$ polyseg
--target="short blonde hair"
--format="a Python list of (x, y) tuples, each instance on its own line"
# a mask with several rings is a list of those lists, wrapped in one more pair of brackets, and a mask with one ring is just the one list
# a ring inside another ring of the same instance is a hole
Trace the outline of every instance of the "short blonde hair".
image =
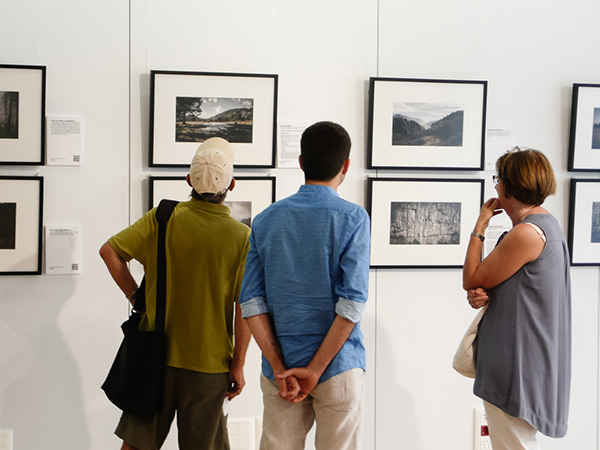
[(537, 150), (533, 149), (515, 147), (497, 159), (496, 168), (498, 176), (503, 183), (507, 195), (515, 198), (521, 202), (528, 205), (541, 205), (549, 195), (553, 195), (556, 191), (556, 183), (553, 170), (551, 164), (543, 153)]

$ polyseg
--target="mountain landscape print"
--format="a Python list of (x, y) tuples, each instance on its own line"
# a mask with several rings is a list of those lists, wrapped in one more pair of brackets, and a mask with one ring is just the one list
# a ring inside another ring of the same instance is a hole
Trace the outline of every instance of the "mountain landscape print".
[(224, 205), (228, 207), (230, 210), (231, 217), (248, 226), (249, 227), (251, 226), (252, 208), (252, 201), (225, 201)]
[(221, 137), (232, 143), (253, 143), (253, 111), (254, 99), (248, 98), (187, 97), (176, 97), (176, 121), (175, 138), (176, 142), (202, 142), (212, 137)]
[(392, 132), (392, 146), (436, 146), (459, 147), (463, 145), (464, 112), (464, 105), (443, 103), (419, 103), (393, 102)]
[(593, 120), (592, 143), (592, 149), (600, 149), (600, 108), (594, 108)]

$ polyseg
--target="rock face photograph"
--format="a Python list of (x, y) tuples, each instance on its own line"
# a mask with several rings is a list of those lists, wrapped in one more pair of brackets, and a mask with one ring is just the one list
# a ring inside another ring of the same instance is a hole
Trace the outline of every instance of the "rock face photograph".
[(594, 108), (593, 124), (592, 141), (592, 149), (600, 149), (600, 108)]
[(176, 142), (202, 142), (212, 137), (221, 137), (232, 143), (253, 143), (253, 99), (233, 98), (198, 97), (176, 97), (176, 134), (175, 138)]
[(393, 107), (392, 128), (392, 146), (440, 146), (459, 147), (463, 145), (464, 105), (454, 104), (426, 103), (412, 103), (396, 102)]
[(591, 239), (591, 243), (600, 243), (600, 202), (592, 202), (592, 216)]
[(460, 245), (461, 203), (427, 202), (391, 202), (390, 232), (390, 245)]
[(19, 135), (18, 134), (19, 99), (19, 92), (4, 91), (0, 91), (0, 139), (18, 139)]

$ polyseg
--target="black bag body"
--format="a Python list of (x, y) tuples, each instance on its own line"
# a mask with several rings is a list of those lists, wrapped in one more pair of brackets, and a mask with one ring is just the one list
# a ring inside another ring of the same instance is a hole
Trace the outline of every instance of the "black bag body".
[[(107, 377), (102, 387), (110, 401), (124, 412), (138, 418), (148, 420), (153, 418), (156, 412), (162, 411), (164, 391), (164, 381), (167, 345), (167, 337), (164, 331), (166, 303), (166, 270), (165, 243), (166, 225), (177, 202), (166, 200), (162, 200), (158, 208), (156, 214), (159, 223), (157, 272), (157, 300), (156, 323), (155, 331), (139, 331), (138, 326), (142, 317), (137, 308), (121, 326), (124, 337)], [(136, 294), (136, 307), (137, 307), (137, 294), (141, 295), (145, 285), (145, 280), (143, 280)]]
[(124, 412), (141, 419), (152, 419), (157, 411), (161, 411), (163, 404), (165, 363), (167, 344), (167, 335), (153, 331), (142, 332), (137, 330), (141, 317), (138, 313), (133, 313), (128, 320), (121, 325), (124, 337), (108, 375), (102, 387), (110, 401)]

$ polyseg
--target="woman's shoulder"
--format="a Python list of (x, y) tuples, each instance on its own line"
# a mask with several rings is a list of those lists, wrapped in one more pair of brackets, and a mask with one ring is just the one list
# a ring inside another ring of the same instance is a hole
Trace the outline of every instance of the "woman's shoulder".
[(542, 229), (535, 221), (524, 220), (513, 227), (510, 231), (506, 237), (510, 239), (506, 242), (510, 242), (517, 245), (522, 245), (523, 242), (533, 239), (539, 239), (539, 234), (538, 229)]
[(524, 219), (523, 219), (522, 223), (527, 223), (537, 225), (545, 231), (547, 228), (550, 232), (550, 228), (559, 227), (557, 219), (550, 213), (546, 211), (543, 213), (539, 213), (531, 214)]

